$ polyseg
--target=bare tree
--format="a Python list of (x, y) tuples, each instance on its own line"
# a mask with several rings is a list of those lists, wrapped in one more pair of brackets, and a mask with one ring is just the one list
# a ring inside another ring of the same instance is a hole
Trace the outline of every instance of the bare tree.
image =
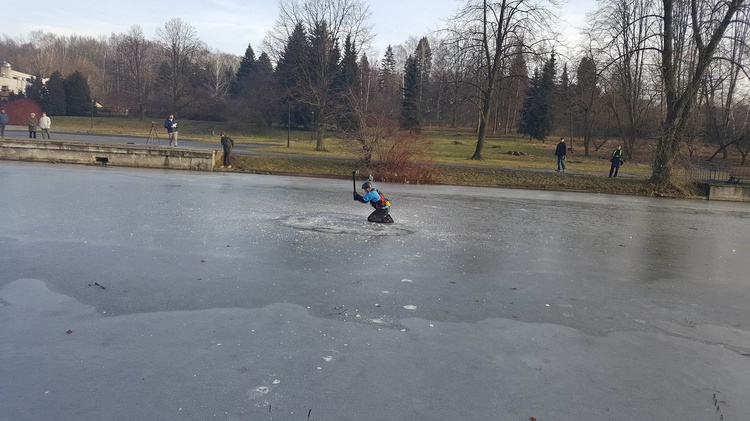
[[(279, 0), (280, 14), (275, 26), (266, 37), (264, 44), (271, 55), (278, 61), (285, 61), (286, 80), (295, 82), (288, 86), (285, 96), (298, 104), (304, 104), (315, 115), (311, 120), (317, 135), (316, 150), (325, 152), (324, 133), (329, 127), (334, 126), (337, 119), (330, 101), (340, 59), (340, 46), (344, 39), (349, 39), (355, 51), (360, 52), (364, 44), (369, 42), (371, 36), (368, 20), (370, 13), (369, 8), (363, 0)], [(295, 55), (290, 63), (290, 53), (285, 56), (287, 44), (295, 37), (295, 31), (299, 32), (300, 28), (309, 35), (309, 51), (304, 55)]]
[(509, 74), (506, 70), (510, 65), (511, 59), (520, 49), (525, 53), (532, 52), (535, 46), (547, 36), (553, 37), (550, 29), (558, 19), (545, 5), (555, 5), (555, 1), (502, 0), (498, 1), (478, 0), (468, 0), (465, 6), (453, 19), (449, 30), (453, 37), (462, 39), (465, 47), (471, 50), (470, 55), (476, 59), (475, 66), (476, 78), (474, 84), (476, 95), (476, 102), (479, 112), (478, 137), (474, 154), (470, 159), (481, 160), (485, 137), (495, 91), (502, 74)]
[(140, 120), (144, 120), (146, 111), (146, 105), (152, 94), (155, 75), (155, 55), (157, 47), (154, 43), (146, 39), (140, 26), (135, 25), (130, 28), (129, 32), (118, 39), (116, 48), (120, 58), (120, 67), (122, 71), (123, 84), (122, 89), (128, 99), (137, 106)]
[(593, 14), (591, 40), (596, 47), (595, 52), (604, 63), (604, 74), (602, 80), (605, 90), (604, 99), (611, 110), (611, 114), (615, 119), (619, 133), (624, 145), (625, 157), (631, 158), (643, 139), (645, 127), (656, 110), (660, 84), (657, 79), (658, 75), (649, 73), (649, 69), (655, 61), (653, 51), (648, 48), (649, 44), (658, 33), (658, 21), (653, 17), (655, 13), (653, 0), (609, 0), (601, 2), (599, 7)]
[(60, 43), (58, 39), (54, 34), (46, 33), (41, 30), (36, 30), (29, 33), (30, 42), (33, 48), (33, 62), (34, 68), (30, 70), (36, 75), (43, 78), (48, 77), (52, 72), (58, 68), (59, 64), (65, 63), (65, 49), (60, 47)]
[(210, 93), (211, 98), (222, 99), (228, 94), (230, 86), (238, 69), (240, 60), (237, 56), (214, 50), (204, 57), (203, 62), (205, 81), (205, 90)]
[[(726, 42), (718, 47), (718, 54), (726, 60), (716, 60), (707, 71), (702, 92), (704, 99), (705, 118), (703, 126), (705, 136), (712, 142), (717, 144), (718, 148), (710, 159), (721, 153), (726, 160), (730, 145), (736, 145), (741, 155), (743, 164), (747, 154), (746, 149), (742, 146), (750, 137), (750, 123), (747, 112), (750, 99), (746, 83), (748, 78), (748, 64), (745, 59), (750, 39), (750, 25), (736, 25), (732, 29)], [(737, 21), (748, 21), (750, 13), (746, 8), (737, 13)]]
[(297, 24), (301, 23), (306, 30), (310, 31), (318, 23), (325, 22), (332, 39), (341, 40), (349, 36), (359, 52), (364, 45), (368, 45), (372, 38), (372, 27), (369, 21), (371, 13), (366, 2), (362, 0), (279, 0), (279, 15), (273, 29), (268, 32), (263, 42), (264, 48), (273, 61), (278, 61), (288, 40)]
[[(712, 1), (714, 2), (692, 0), (677, 3), (673, 0), (662, 0), (663, 31), (661, 35), (661, 70), (666, 103), (662, 132), (657, 146), (653, 174), (650, 181), (658, 186), (667, 187), (673, 185), (673, 170), (676, 154), (683, 131), (689, 123), (693, 106), (703, 78), (727, 29), (732, 25), (748, 25), (747, 21), (741, 22), (734, 20), (735, 15), (746, 5), (746, 0)], [(680, 26), (675, 22), (675, 17), (681, 13), (689, 15), (690, 29), (690, 36), (693, 41), (691, 49), (686, 53), (695, 57), (694, 64), (683, 68), (685, 54), (676, 40)]]
[(159, 71), (159, 84), (166, 93), (170, 108), (175, 115), (191, 104), (194, 100), (192, 80), (198, 59), (205, 48), (203, 43), (199, 39), (194, 28), (179, 18), (174, 18), (165, 23), (164, 27), (156, 30), (156, 34), (161, 46), (164, 60)]

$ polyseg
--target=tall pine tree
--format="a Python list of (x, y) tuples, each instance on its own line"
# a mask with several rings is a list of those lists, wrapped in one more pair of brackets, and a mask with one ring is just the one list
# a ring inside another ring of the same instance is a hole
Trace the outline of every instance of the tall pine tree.
[(87, 116), (91, 111), (93, 106), (88, 82), (81, 72), (76, 71), (65, 79), (64, 84), (66, 103), (67, 115), (72, 116)]
[(62, 76), (59, 71), (54, 71), (48, 80), (46, 84), (48, 99), (47, 103), (42, 105), (42, 109), (50, 116), (62, 116), (66, 115), (66, 97), (64, 83)]
[(307, 51), (310, 49), (305, 29), (301, 23), (296, 25), (292, 33), (289, 37), (275, 69), (275, 74), (282, 100), (283, 118), (284, 123), (289, 119), (293, 127), (311, 127), (313, 118), (309, 108), (302, 99), (303, 81), (307, 64)]
[(357, 131), (360, 127), (359, 115), (356, 110), (360, 108), (360, 80), (359, 67), (357, 63), (357, 53), (353, 42), (351, 36), (347, 36), (344, 43), (344, 49), (337, 77), (334, 83), (334, 97), (337, 119), (337, 125), (341, 130), (348, 131)]
[(249, 43), (246, 51), (240, 63), (240, 66), (235, 76), (235, 78), (229, 89), (230, 94), (234, 97), (240, 95), (246, 82), (251, 78), (258, 65), (256, 60), (254, 51)]
[(541, 129), (540, 120), (540, 116), (543, 112), (543, 103), (540, 92), (541, 78), (538, 69), (535, 69), (533, 77), (525, 92), (525, 97), (522, 108), (520, 122), (518, 130), (520, 134), (526, 134), (533, 138), (540, 140), (543, 139)]
[(401, 127), (412, 132), (420, 132), (422, 126), (420, 100), (421, 87), (420, 80), (420, 69), (416, 58), (410, 55), (406, 60), (404, 78), (404, 83), (401, 112)]

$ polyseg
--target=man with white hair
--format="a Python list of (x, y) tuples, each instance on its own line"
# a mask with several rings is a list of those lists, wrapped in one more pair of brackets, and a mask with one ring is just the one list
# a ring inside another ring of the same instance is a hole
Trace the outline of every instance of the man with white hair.
[(49, 130), (51, 126), (51, 120), (44, 111), (43, 113), (42, 111), (41, 117), (39, 120), (39, 126), (41, 130), (43, 139), (45, 138), (45, 134), (47, 139), (51, 139), (50, 133)]

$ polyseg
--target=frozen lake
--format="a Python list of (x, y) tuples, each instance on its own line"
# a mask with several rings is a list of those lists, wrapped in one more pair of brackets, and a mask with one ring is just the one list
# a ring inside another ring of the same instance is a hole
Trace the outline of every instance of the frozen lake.
[(720, 420), (743, 420), (750, 412), (750, 208), (745, 204), (572, 193), (374, 183), (393, 202), (394, 225), (366, 223), (371, 207), (352, 201), (351, 181), (222, 173), (207, 173), (0, 162), (0, 420), (529, 420)]

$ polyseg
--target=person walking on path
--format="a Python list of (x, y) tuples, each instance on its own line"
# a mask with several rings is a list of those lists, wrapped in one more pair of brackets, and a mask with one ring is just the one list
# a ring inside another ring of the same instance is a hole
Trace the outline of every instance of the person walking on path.
[(231, 152), (234, 146), (234, 141), (227, 135), (223, 132), (221, 132), (221, 143), (223, 150), (223, 164), (220, 168), (232, 168), (229, 158)]
[(4, 132), (6, 127), (9, 123), (8, 115), (7, 114), (5, 108), (0, 108), (0, 138), (4, 138)]
[(370, 203), (375, 209), (368, 217), (368, 222), (385, 223), (392, 223), (394, 222), (392, 218), (389, 214), (390, 202), (385, 196), (376, 189), (374, 189), (370, 181), (367, 181), (362, 184), (362, 189), (367, 193), (363, 196), (354, 190), (353, 194), (354, 200), (363, 203)]
[(30, 113), (30, 117), (27, 120), (27, 124), (29, 132), (29, 138), (33, 138), (36, 139), (37, 137), (37, 131), (39, 123), (39, 121), (36, 117), (36, 113)]
[(557, 172), (565, 172), (566, 168), (565, 164), (565, 160), (567, 152), (567, 146), (565, 142), (564, 138), (561, 138), (559, 143), (557, 145), (555, 153), (557, 157)]
[(165, 122), (164, 126), (167, 130), (170, 144), (173, 147), (177, 147), (178, 129), (178, 125), (177, 120), (175, 120), (173, 115), (170, 115), (168, 119)]
[(611, 167), (609, 173), (610, 178), (618, 176), (619, 169), (623, 162), (623, 152), (622, 147), (618, 145), (616, 149), (612, 153), (610, 161), (611, 161)]
[(49, 130), (51, 126), (51, 119), (47, 116), (45, 112), (42, 112), (41, 118), (39, 120), (39, 126), (41, 130), (43, 139), (45, 138), (45, 134), (47, 139), (51, 139), (50, 133)]

